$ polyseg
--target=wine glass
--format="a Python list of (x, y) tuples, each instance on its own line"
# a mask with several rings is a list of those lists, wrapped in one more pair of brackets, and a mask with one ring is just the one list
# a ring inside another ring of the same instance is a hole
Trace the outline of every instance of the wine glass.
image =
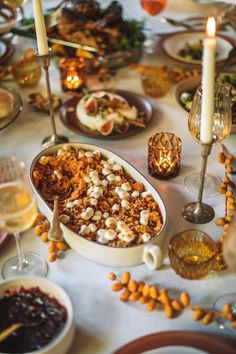
[(26, 230), (32, 226), (37, 214), (37, 204), (29, 184), (24, 163), (18, 160), (14, 157), (2, 157), (0, 160), (0, 232), (7, 232), (15, 236), (18, 255), (8, 259), (3, 266), (2, 271), (3, 278), (6, 279), (16, 276), (31, 275), (45, 276), (47, 272), (47, 264), (41, 256), (33, 253), (23, 253), (20, 236), (19, 233)]
[[(231, 98), (230, 96), (231, 86), (227, 84), (223, 84), (215, 83), (214, 90), (214, 99), (213, 122), (213, 145), (220, 144), (223, 140), (227, 138), (231, 130), (232, 119), (231, 106)], [(202, 90), (201, 85), (197, 90), (195, 95), (189, 116), (188, 121), (188, 127), (191, 135), (196, 142), (200, 143), (201, 112), (202, 102)], [(207, 174), (205, 178), (204, 187), (204, 197), (211, 197), (218, 193), (218, 188), (220, 184), (220, 179), (215, 176)], [(184, 184), (187, 190), (192, 193), (197, 194), (199, 189), (200, 173), (192, 173), (185, 178)]]
[(21, 6), (27, 2), (29, 0), (3, 0), (3, 3), (8, 6), (12, 8), (16, 11), (16, 17), (19, 22), (21, 20), (23, 16), (23, 12)]
[(144, 43), (144, 49), (145, 47), (147, 53), (153, 53), (155, 49), (156, 42), (154, 33), (152, 32), (153, 26), (154, 25), (155, 25), (152, 20), (155, 16), (164, 10), (167, 4), (168, 0), (141, 0), (141, 5), (144, 11), (150, 15), (151, 17), (150, 26), (148, 29), (148, 35)]
[[(216, 321), (218, 324), (220, 329), (225, 330), (234, 334), (235, 334), (235, 329), (232, 325), (232, 322), (234, 322), (236, 318), (236, 293), (228, 293), (230, 294), (225, 294), (219, 297), (215, 302), (213, 308), (215, 313), (220, 314), (216, 317)], [(225, 306), (227, 303), (227, 307)]]

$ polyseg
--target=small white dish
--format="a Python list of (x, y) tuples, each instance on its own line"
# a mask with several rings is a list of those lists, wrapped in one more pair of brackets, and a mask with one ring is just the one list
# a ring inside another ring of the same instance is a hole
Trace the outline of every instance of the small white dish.
[(195, 348), (188, 346), (181, 346), (171, 345), (164, 347), (155, 349), (148, 351), (146, 351), (142, 354), (209, 354), (209, 353), (200, 349)]
[[(175, 60), (179, 62), (194, 65), (201, 65), (202, 61), (200, 60), (194, 60), (185, 58), (179, 55), (179, 51), (185, 47), (186, 43), (192, 44), (204, 39), (205, 35), (204, 31), (183, 31), (179, 32), (173, 33), (166, 36), (160, 41), (162, 49), (166, 55)], [(225, 36), (217, 34), (216, 38), (217, 42), (216, 57), (216, 64), (220, 64), (224, 62), (224, 61), (228, 56), (228, 54), (233, 47), (233, 44), (231, 39)]]
[(71, 345), (74, 335), (75, 330), (73, 309), (71, 301), (65, 290), (55, 283), (45, 278), (34, 276), (21, 276), (23, 277), (14, 278), (4, 281), (0, 283), (0, 299), (7, 290), (17, 290), (23, 287), (26, 289), (34, 287), (39, 287), (41, 291), (57, 299), (59, 303), (65, 307), (67, 311), (67, 319), (65, 325), (60, 333), (47, 345), (38, 350), (31, 352), (23, 353), (26, 354), (53, 354), (57, 353), (64, 354), (67, 352)]

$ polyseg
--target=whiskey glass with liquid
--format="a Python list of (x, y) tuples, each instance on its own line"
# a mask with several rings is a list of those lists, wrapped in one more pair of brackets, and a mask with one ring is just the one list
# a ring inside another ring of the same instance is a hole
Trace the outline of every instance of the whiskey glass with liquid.
[(18, 160), (14, 157), (0, 157), (0, 231), (9, 233), (14, 235), (16, 243), (18, 255), (10, 258), (4, 263), (2, 270), (2, 275), (4, 279), (25, 275), (32, 275), (45, 276), (47, 272), (47, 264), (41, 256), (33, 253), (24, 253), (22, 248), (20, 234), (21, 232), (25, 231), (31, 227), (37, 215), (37, 204), (29, 184), (24, 163)]

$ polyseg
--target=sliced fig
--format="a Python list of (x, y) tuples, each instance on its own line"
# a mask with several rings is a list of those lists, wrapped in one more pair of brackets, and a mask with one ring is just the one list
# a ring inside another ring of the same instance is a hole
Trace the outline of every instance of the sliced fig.
[(85, 109), (87, 114), (90, 115), (96, 115), (97, 113), (98, 108), (97, 101), (94, 97), (91, 97), (86, 101), (85, 105)]
[(101, 127), (100, 132), (102, 135), (106, 136), (110, 134), (111, 134), (112, 131), (114, 126), (114, 122), (111, 120), (108, 121)]

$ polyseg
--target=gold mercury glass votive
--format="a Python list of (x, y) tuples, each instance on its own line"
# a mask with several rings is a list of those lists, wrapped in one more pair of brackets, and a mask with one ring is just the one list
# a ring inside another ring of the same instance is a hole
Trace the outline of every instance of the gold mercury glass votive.
[(205, 233), (199, 230), (191, 229), (182, 232), (174, 236), (171, 240), (169, 244), (169, 257), (171, 266), (175, 271), (178, 274), (182, 277), (188, 279), (197, 279), (201, 278), (205, 276), (213, 269), (215, 262), (217, 251), (217, 247), (214, 241)]
[(39, 59), (36, 57), (32, 58), (25, 58), (13, 64), (12, 74), (15, 81), (22, 87), (32, 87), (37, 85), (40, 79), (41, 75), (41, 65)]
[(80, 92), (86, 85), (86, 73), (85, 60), (82, 58), (62, 58), (59, 63), (60, 72), (61, 76), (61, 82), (63, 91), (70, 93), (76, 92)]
[(180, 166), (181, 158), (181, 154), (182, 142), (180, 138), (171, 133), (161, 132), (162, 133), (157, 133), (150, 138), (148, 144), (148, 168), (149, 174), (153, 176), (161, 179), (165, 179), (174, 177), (178, 174)]

